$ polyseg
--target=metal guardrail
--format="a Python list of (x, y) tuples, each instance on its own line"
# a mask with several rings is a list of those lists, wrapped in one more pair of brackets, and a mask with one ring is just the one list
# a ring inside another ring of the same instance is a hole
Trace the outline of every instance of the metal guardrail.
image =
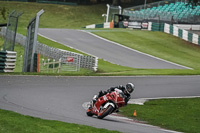
[[(148, 30), (153, 31), (160, 31), (173, 35), (182, 39), (186, 41), (188, 41), (199, 46), (200, 46), (200, 35), (193, 33), (189, 31), (183, 29), (183, 28), (187, 29), (189, 29), (187, 28), (192, 26), (190, 25), (172, 25), (165, 23), (166, 24), (162, 23), (158, 23), (150, 22), (148, 24)], [(193, 25), (196, 26), (198, 25)], [(180, 28), (181, 26), (182, 28)]]
[(164, 32), (170, 34), (171, 34), (182, 39), (190, 42), (199, 46), (200, 46), (200, 35), (196, 34), (186, 30), (179, 28), (179, 26), (177, 25), (173, 25), (165, 24), (164, 27)]
[(64, 56), (58, 60), (52, 59), (54, 60), (48, 59), (44, 59), (44, 57), (40, 63), (40, 70), (39, 70), (40, 72), (49, 73), (49, 72), (58, 73), (66, 71), (80, 71), (80, 58), (79, 60), (78, 56)]
[[(90, 56), (84, 56), (84, 55), (69, 51), (56, 48), (50, 47), (44, 44), (37, 42), (36, 49), (36, 53), (38, 53), (44, 56), (54, 59), (58, 60), (64, 56), (77, 56), (75, 55), (79, 56), (80, 62), (80, 68), (85, 68), (95, 71), (97, 71), (98, 63), (98, 57)], [(18, 43), (23, 46), (25, 46), (26, 42), (26, 37), (18, 33), (16, 35), (16, 43)], [(6, 36), (5, 35), (6, 28), (2, 28), (0, 32), (1, 37), (2, 36)]]

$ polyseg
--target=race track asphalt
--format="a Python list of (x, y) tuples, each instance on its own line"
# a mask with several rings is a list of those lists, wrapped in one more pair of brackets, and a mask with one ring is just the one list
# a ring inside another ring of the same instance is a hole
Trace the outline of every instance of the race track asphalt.
[(14, 111), (23, 114), (27, 115), (34, 116), (46, 119), (50, 119), (73, 123), (83, 124), (99, 128), (103, 128), (111, 130), (117, 130), (122, 132), (137, 133), (171, 133), (172, 131), (161, 129), (161, 128), (139, 123), (136, 121), (129, 121), (116, 118), (109, 116), (102, 120), (100, 120), (94, 117), (88, 117), (84, 108), (82, 107), (83, 103), (90, 101), (94, 94), (96, 94), (101, 90), (107, 90), (109, 87), (119, 85), (121, 84), (124, 85), (129, 82), (133, 82), (135, 84), (136, 88), (131, 98), (146, 98), (169, 97), (192, 96), (200, 96), (200, 76), (154, 76), (116, 77), (68, 77), (34, 76), (8, 76), (0, 75), (1, 86), (0, 89), (0, 108)]
[(91, 33), (79, 30), (67, 29), (48, 29), (42, 28), (40, 29), (39, 30), (39, 34), (45, 37), (60, 43), (62, 44), (84, 52), (97, 57), (103, 59), (112, 63), (135, 68), (139, 68), (158, 69), (190, 69), (187, 67), (183, 66), (154, 57), (151, 56), (140, 52), (109, 41), (106, 41), (106, 40), (93, 35)]
[[(137, 133), (171, 133), (174, 131), (171, 131), (148, 125), (132, 120), (125, 120), (110, 116), (108, 116), (104, 119), (100, 120), (94, 117), (89, 117), (86, 115), (86, 111), (83, 107), (83, 104), (90, 101), (94, 94), (96, 94), (101, 90), (106, 90), (110, 87), (122, 84), (123, 85), (129, 82), (132, 82), (137, 86), (131, 98), (146, 98), (169, 97), (194, 96), (200, 96), (200, 76), (152, 76), (144, 77), (146, 76), (124, 77), (71, 77), (31, 76), (6, 76), (0, 75), (1, 86), (0, 89), (0, 108), (14, 111), (26, 115), (34, 116), (42, 118), (87, 125), (99, 128), (103, 128), (111, 130), (117, 130), (122, 132)], [(39, 33), (44, 36), (53, 39), (53, 40), (63, 44), (69, 46), (114, 63), (122, 65), (126, 64), (126, 66), (137, 68), (157, 68), (180, 69), (187, 69), (187, 67), (182, 66), (161, 60), (121, 46), (104, 40), (82, 31), (77, 30), (57, 29), (39, 29)]]

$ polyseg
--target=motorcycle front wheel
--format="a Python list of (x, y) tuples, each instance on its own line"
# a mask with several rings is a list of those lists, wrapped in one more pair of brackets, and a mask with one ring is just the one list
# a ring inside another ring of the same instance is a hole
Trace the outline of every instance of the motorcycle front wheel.
[(108, 115), (113, 111), (114, 107), (110, 105), (110, 106), (107, 107), (107, 108), (100, 110), (100, 111), (97, 117), (99, 119), (103, 119), (104, 117)]
[(87, 116), (93, 116), (93, 114), (89, 108), (87, 112), (86, 111)]

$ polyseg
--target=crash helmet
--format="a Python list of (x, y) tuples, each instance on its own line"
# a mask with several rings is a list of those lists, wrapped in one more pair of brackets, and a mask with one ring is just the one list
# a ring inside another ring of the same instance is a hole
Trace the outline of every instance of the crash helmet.
[(133, 83), (130, 83), (126, 84), (126, 85), (125, 89), (128, 94), (130, 94), (134, 91), (135, 85)]

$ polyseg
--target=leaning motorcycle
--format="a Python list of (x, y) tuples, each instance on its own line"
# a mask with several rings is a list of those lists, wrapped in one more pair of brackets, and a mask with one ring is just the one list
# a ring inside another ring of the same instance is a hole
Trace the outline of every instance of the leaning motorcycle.
[(97, 99), (97, 100), (93, 105), (93, 101), (91, 101), (90, 105), (87, 111), (87, 115), (90, 116), (96, 115), (98, 117), (96, 118), (102, 119), (108, 115), (116, 111), (121, 107), (125, 106), (125, 97), (124, 93), (120, 90), (119, 89), (115, 89), (115, 91), (113, 91)]

